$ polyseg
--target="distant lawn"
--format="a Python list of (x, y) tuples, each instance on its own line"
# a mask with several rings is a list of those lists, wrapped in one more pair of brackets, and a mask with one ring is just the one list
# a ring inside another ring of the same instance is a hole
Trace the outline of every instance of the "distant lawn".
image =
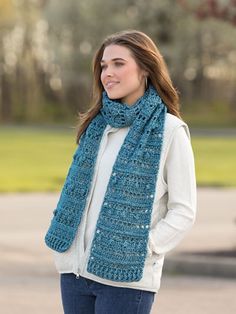
[(55, 191), (60, 189), (62, 185), (72, 159), (72, 154), (76, 147), (75, 142), (75, 130), (45, 129), (25, 127), (4, 127), (0, 129), (0, 171), (1, 175), (0, 186), (0, 192), (27, 191)]
[(192, 141), (195, 158), (197, 180), (198, 186), (227, 186), (236, 187), (236, 136), (234, 137), (193, 137)]
[[(49, 128), (13, 127), (0, 127), (0, 192), (50, 191), (59, 191), (62, 186), (70, 164), (72, 159), (72, 155), (76, 147), (75, 142), (75, 130), (71, 129), (66, 130)], [(218, 137), (192, 137), (193, 151), (194, 149), (198, 186), (236, 186), (236, 164), (235, 160), (236, 152), (236, 138)]]

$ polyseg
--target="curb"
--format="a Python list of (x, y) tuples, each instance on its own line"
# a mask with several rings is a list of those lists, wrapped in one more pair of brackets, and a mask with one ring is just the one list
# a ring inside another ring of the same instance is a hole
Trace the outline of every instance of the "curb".
[(178, 254), (173, 254), (166, 257), (163, 269), (163, 272), (169, 274), (179, 274), (198, 275), (215, 277), (219, 277), (236, 279), (236, 258), (221, 257), (217, 257), (201, 256), (194, 254), (176, 253)]

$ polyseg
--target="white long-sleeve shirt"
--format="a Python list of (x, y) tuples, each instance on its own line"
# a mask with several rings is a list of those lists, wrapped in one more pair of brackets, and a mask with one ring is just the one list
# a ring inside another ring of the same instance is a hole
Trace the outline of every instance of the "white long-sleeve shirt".
[(100, 145), (95, 167), (95, 171), (90, 192), (88, 196), (86, 206), (75, 238), (71, 246), (66, 252), (62, 253), (54, 252), (55, 261), (56, 267), (59, 273), (73, 273), (95, 281), (113, 286), (125, 287), (156, 292), (159, 290), (165, 253), (174, 248), (183, 238), (194, 222), (196, 213), (196, 185), (194, 161), (189, 132), (187, 125), (181, 120), (174, 116), (168, 113), (165, 121), (163, 148), (162, 148), (159, 171), (156, 186), (151, 221), (151, 227), (149, 235), (148, 252), (145, 262), (142, 279), (137, 282), (116, 282), (108, 280), (87, 272), (87, 264), (98, 217), (115, 160), (130, 127), (120, 128), (114, 128), (108, 125), (105, 130)]

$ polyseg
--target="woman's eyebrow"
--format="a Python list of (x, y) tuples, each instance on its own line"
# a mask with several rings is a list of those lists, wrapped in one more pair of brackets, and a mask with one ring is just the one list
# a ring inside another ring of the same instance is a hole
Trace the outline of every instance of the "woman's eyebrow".
[[(128, 61), (122, 58), (114, 58), (110, 60), (113, 61), (119, 61), (117, 60), (122, 61)], [(106, 61), (105, 60), (101, 60), (100, 64), (101, 63), (105, 63)]]

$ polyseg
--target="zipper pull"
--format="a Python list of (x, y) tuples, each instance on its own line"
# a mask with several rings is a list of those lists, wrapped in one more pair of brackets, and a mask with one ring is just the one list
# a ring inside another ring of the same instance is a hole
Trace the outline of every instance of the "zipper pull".
[(79, 279), (80, 275), (78, 272), (76, 275), (76, 279)]

